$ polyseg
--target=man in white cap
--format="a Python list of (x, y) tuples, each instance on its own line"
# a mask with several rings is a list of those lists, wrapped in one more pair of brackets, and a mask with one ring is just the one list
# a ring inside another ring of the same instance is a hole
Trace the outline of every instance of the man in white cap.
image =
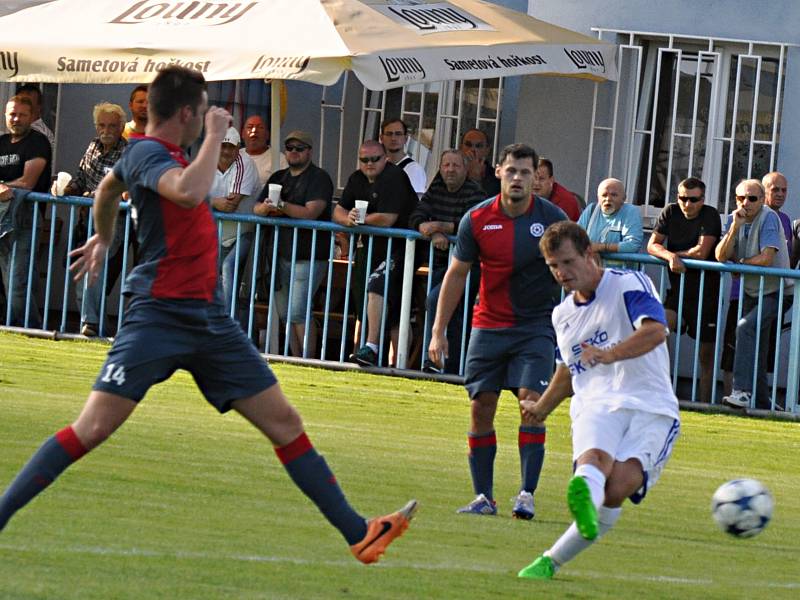
[[(210, 192), (212, 206), (215, 210), (226, 213), (237, 213), (251, 215), (259, 191), (257, 171), (252, 160), (239, 152), (240, 137), (236, 128), (230, 127), (222, 141), (220, 155), (214, 180)], [(237, 239), (237, 222), (229, 220), (222, 220), (222, 228), (220, 252), (220, 260), (222, 267), (222, 283), (226, 312), (235, 317), (236, 304), (238, 288), (249, 253), (254, 233), (254, 225), (249, 223), (241, 223), (240, 234)], [(234, 272), (238, 258), (238, 271)]]

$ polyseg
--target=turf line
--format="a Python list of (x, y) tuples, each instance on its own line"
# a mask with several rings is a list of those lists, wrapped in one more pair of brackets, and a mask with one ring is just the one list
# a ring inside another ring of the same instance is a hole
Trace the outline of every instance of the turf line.
[[(343, 560), (324, 560), (295, 558), (284, 556), (250, 555), (227, 554), (181, 551), (168, 552), (138, 548), (113, 548), (90, 546), (44, 547), (7, 544), (0, 543), (0, 549), (21, 552), (32, 552), (42, 554), (58, 553), (129, 557), (217, 560), (223, 559), (240, 562), (279, 563), (307, 566), (321, 565), (337, 567), (364, 568), (359, 563), (351, 559)], [(707, 586), (715, 583), (713, 579), (699, 579), (653, 575), (634, 575), (612, 574), (604, 572), (569, 570), (562, 575), (566, 579), (586, 578), (591, 579), (610, 579), (631, 582), (646, 582), (667, 583), (694, 586)], [(370, 568), (397, 569), (408, 569), (432, 571), (449, 571), (458, 570), (467, 572), (490, 573), (500, 573), (505, 571), (473, 565), (453, 564), (418, 564), (393, 560), (375, 565)], [(800, 589), (800, 582), (778, 582), (750, 581), (743, 585), (754, 588)]]

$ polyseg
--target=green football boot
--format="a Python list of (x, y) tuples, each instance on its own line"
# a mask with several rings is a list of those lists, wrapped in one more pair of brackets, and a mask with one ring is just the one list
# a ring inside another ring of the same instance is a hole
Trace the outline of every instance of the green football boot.
[(568, 485), (567, 496), (567, 501), (570, 512), (573, 517), (580, 535), (585, 539), (590, 541), (596, 539), (599, 531), (597, 510), (592, 500), (590, 489), (585, 479), (580, 476), (573, 476)]
[(518, 577), (530, 579), (543, 580), (551, 579), (555, 576), (556, 568), (553, 562), (549, 556), (541, 555), (532, 563), (518, 572)]

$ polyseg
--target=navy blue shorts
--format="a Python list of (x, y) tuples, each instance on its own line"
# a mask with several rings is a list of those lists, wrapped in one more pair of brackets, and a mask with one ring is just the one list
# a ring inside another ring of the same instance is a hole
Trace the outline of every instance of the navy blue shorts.
[(555, 357), (555, 336), (550, 319), (547, 316), (523, 327), (494, 329), (472, 328), (465, 366), (465, 386), (471, 398), (475, 398), (480, 392), (490, 392), (499, 393), (506, 388), (517, 394), (520, 387), (542, 393), (547, 386), (553, 373)]
[(274, 385), (277, 380), (262, 357), (240, 327), (224, 311), (224, 307), (198, 300), (166, 300), (136, 297), (129, 305), (123, 323), (92, 389), (118, 395), (139, 402), (150, 387), (167, 379), (179, 368), (190, 372), (207, 400), (222, 414), (229, 410), (233, 401), (252, 396)]

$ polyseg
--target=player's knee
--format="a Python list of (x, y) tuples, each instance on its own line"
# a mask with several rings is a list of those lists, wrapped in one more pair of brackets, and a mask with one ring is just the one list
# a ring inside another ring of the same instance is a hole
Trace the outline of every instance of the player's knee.
[(98, 446), (108, 439), (115, 430), (113, 425), (98, 420), (88, 423), (73, 424), (73, 429), (83, 445), (88, 451)]
[(274, 415), (274, 423), (285, 429), (297, 429), (299, 430), (303, 428), (303, 424), (301, 415), (291, 404), (287, 403), (283, 408)]

